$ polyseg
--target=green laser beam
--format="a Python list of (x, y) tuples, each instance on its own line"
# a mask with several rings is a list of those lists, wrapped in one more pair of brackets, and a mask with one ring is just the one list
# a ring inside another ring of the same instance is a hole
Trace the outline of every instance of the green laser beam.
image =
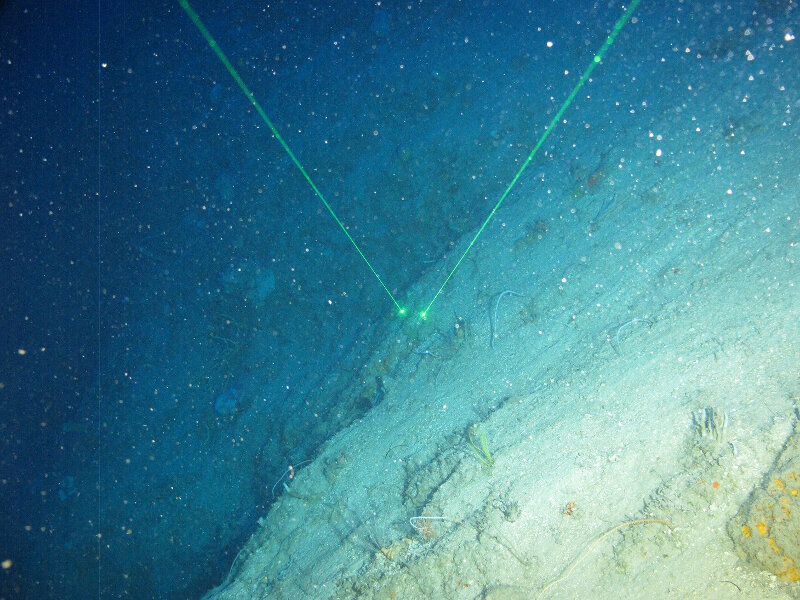
[(398, 310), (399, 315), (403, 315), (406, 311), (400, 305), (330, 205), (271, 121), (244, 81), (215, 40), (198, 15), (189, 4), (188, 0), (178, 0), (181, 6), (224, 66), (288, 155), (314, 192), (321, 201), (369, 269), (376, 278)]
[(443, 290), (475, 243), (495, 214), (513, 187), (558, 123), (563, 115), (602, 59), (622, 29), (627, 23), (641, 0), (633, 0), (627, 10), (619, 17), (612, 30), (593, 59), (545, 129), (525, 161), (507, 186), (499, 199), (443, 282), (441, 286), (428, 304), (420, 313), (424, 319), (431, 307)]

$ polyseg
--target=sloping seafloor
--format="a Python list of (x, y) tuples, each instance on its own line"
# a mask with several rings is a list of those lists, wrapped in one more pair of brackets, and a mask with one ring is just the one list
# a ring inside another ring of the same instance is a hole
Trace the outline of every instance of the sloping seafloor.
[[(233, 564), (227, 580), (205, 598), (430, 598), (643, 597), (796, 598), (800, 555), (800, 451), (797, 404), (800, 397), (800, 218), (797, 159), (785, 153), (797, 136), (786, 116), (786, 97), (738, 122), (735, 140), (719, 110), (693, 113), (703, 133), (659, 142), (646, 131), (629, 131), (615, 139), (608, 157), (627, 156), (570, 197), (568, 191), (523, 198), (501, 211), (422, 324), (411, 318), (389, 325), (367, 365), (365, 380), (352, 382), (354, 398), (367, 387), (383, 385), (382, 401), (327, 442), (313, 462), (299, 467), (277, 485), (279, 496)], [(409, 295), (427, 299), (444, 278), (444, 271), (426, 273)], [(666, 118), (651, 130), (667, 132), (676, 126)], [(470, 232), (453, 252), (456, 257), (470, 240)]]

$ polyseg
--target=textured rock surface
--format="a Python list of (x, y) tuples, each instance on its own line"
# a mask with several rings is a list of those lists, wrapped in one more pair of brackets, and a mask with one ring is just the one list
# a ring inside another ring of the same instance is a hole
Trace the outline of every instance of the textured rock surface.
[(800, 435), (796, 422), (794, 429), (773, 467), (760, 488), (756, 489), (729, 524), (728, 531), (736, 546), (738, 553), (754, 566), (777, 575), (780, 579), (791, 582), (800, 581)]

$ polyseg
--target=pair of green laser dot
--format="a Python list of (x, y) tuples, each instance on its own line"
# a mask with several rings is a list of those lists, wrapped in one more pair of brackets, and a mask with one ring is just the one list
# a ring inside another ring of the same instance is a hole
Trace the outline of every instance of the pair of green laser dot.
[[(501, 205), (573, 101), (596, 67), (600, 63), (617, 36), (630, 19), (641, 0), (632, 0), (626, 11), (619, 17), (612, 30), (593, 59), (547, 126), (530, 153), (475, 234), (430, 301), (418, 314), (421, 319), (426, 319), (430, 309)], [(247, 98), (315, 193), (394, 304), (400, 316), (406, 316), (407, 310), (401, 306), (351, 235), (271, 121), (239, 74), (187, 0), (179, 0), (179, 3)]]

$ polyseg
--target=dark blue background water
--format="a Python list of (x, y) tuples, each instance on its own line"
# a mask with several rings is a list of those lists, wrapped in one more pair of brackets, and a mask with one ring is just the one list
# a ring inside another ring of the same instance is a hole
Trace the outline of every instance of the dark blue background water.
[(13, 562), (0, 573), (2, 597), (74, 597), (96, 593), (98, 577), (98, 343), (98, 144), (97, 7), (43, 2), (0, 4), (2, 115), (0, 119), (0, 187), (3, 199), (2, 252), (2, 366), (0, 370), (0, 423), (2, 440), (0, 492), (4, 509), (0, 533), (2, 559)]

